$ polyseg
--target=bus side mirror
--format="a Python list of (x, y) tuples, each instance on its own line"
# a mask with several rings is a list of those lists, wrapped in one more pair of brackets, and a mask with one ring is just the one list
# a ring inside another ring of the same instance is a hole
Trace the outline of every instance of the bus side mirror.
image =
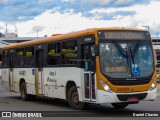
[(97, 45), (93, 45), (95, 46), (91, 46), (91, 55), (94, 56), (98, 56), (99, 54), (99, 46)]
[(160, 79), (158, 79), (157, 81), (158, 85), (160, 83)]

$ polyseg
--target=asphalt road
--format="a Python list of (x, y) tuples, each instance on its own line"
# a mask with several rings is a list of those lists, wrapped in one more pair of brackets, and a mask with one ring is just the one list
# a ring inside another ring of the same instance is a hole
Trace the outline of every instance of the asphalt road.
[[(130, 105), (124, 109), (115, 109), (109, 104), (100, 105), (96, 104), (89, 104), (86, 108), (85, 110), (79, 111), (74, 110), (70, 108), (67, 102), (68, 101), (42, 97), (38, 97), (36, 101), (22, 101), (19, 93), (12, 93), (7, 91), (0, 86), (0, 112), (1, 114), (3, 111), (22, 112), (26, 112), (24, 111), (31, 112), (36, 112), (40, 111), (40, 114), (42, 111), (42, 116), (48, 116), (47, 120), (48, 119), (52, 117), (58, 117), (58, 119), (62, 118), (63, 119), (67, 119), (75, 117), (77, 117), (77, 119), (81, 119), (83, 117), (87, 119), (89, 116), (90, 120), (92, 116), (93, 119), (91, 120), (93, 120), (98, 117), (101, 119), (105, 119), (105, 117), (111, 117), (113, 120), (113, 117), (120, 120), (123, 116), (124, 117), (127, 119), (127, 117), (131, 117), (131, 119), (135, 118), (136, 117), (132, 117), (134, 113), (137, 114), (144, 114), (148, 113), (148, 112), (152, 114), (151, 110), (152, 111), (156, 111), (158, 112), (155, 112), (159, 114), (159, 117), (144, 117), (148, 119), (150, 118), (153, 119), (159, 119), (160, 116), (160, 94), (157, 94), (157, 99), (154, 101), (143, 101), (138, 104), (134, 104)], [(139, 119), (143, 118), (144, 119), (143, 117), (138, 117)]]

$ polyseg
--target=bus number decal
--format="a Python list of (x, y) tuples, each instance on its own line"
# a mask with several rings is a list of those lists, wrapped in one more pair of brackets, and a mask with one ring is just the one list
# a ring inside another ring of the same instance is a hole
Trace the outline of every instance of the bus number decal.
[(19, 71), (19, 75), (26, 76), (26, 71)]
[(117, 88), (117, 91), (120, 92), (128, 92), (129, 90), (129, 88)]
[(93, 40), (90, 38), (85, 38), (85, 42)]

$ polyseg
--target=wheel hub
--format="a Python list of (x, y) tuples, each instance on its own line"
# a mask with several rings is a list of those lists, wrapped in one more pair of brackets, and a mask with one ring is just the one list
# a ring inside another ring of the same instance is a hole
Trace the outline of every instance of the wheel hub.
[(74, 104), (79, 104), (78, 93), (76, 92), (74, 92), (72, 96), (72, 100)]

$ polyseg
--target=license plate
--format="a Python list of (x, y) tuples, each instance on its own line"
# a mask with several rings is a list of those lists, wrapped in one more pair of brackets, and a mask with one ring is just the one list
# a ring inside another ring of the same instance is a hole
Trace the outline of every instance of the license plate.
[(128, 102), (138, 102), (138, 98), (128, 98)]

